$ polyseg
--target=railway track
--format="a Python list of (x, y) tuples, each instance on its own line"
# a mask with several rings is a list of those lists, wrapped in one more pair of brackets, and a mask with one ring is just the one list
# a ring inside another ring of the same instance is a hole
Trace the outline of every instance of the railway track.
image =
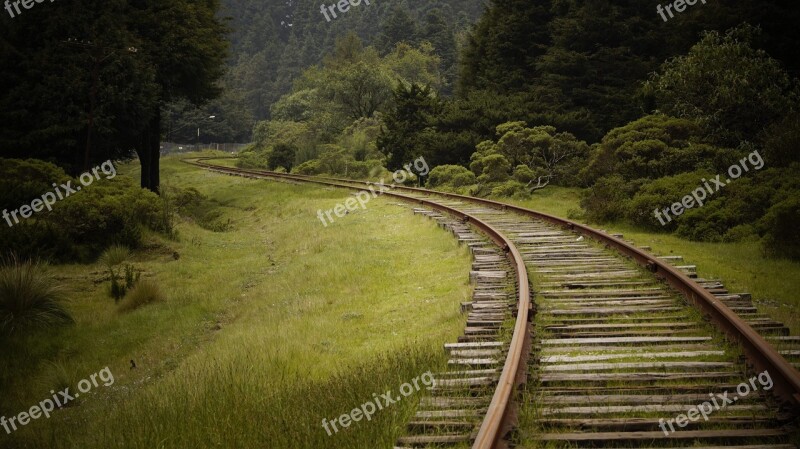
[[(796, 449), (800, 396), (800, 374), (796, 369), (799, 341), (782, 325), (757, 312), (748, 294), (731, 294), (719, 281), (699, 278), (693, 265), (672, 266), (678, 257), (658, 258), (615, 236), (561, 219), (493, 201), (397, 186), (385, 194), (412, 203), (415, 211), (437, 221), (472, 249), (474, 260), (471, 278), (475, 286), (473, 300), (461, 306), (469, 314), (463, 338), (444, 346), (449, 355), (449, 370), (437, 374), (437, 385), (430, 397), (424, 398), (405, 435), (399, 438), (395, 448), (455, 446), (482, 449), (509, 447), (573, 448), (578, 447), (676, 447), (758, 449)], [(314, 183), (350, 189), (364, 189), (367, 183), (330, 178), (317, 178), (216, 166), (204, 160), (186, 161), (206, 169), (230, 175)], [(685, 416), (690, 409), (704, 410), (708, 412)]]

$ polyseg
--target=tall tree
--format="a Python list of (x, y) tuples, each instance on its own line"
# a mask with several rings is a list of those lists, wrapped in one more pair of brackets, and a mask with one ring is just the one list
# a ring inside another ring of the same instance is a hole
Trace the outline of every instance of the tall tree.
[(154, 100), (155, 72), (138, 52), (144, 42), (132, 31), (126, 0), (77, 0), (71, 4), (45, 3), (10, 20), (0, 29), (0, 98), (0, 147), (6, 157), (34, 157), (56, 162), (74, 175), (103, 160), (128, 157), (133, 151), (135, 138), (149, 118)]
[(392, 51), (397, 43), (401, 42), (414, 43), (416, 40), (416, 23), (412, 17), (407, 5), (403, 2), (392, 7), (391, 11), (381, 25), (381, 31), (377, 38), (375, 45), (381, 54), (386, 54)]
[(465, 94), (472, 90), (489, 89), (496, 92), (512, 92), (525, 87), (530, 79), (536, 59), (545, 53), (550, 44), (548, 25), (552, 16), (550, 9), (551, 0), (536, 1), (524, 0), (492, 0), (488, 8), (470, 35), (462, 56), (461, 77), (459, 81), (460, 93)]
[(227, 27), (216, 15), (219, 9), (219, 0), (192, 1), (188, 0), (131, 0), (131, 11), (136, 34), (143, 40), (142, 56), (155, 68), (158, 98), (153, 107), (151, 119), (141, 134), (136, 150), (141, 164), (141, 186), (158, 193), (160, 182), (161, 109), (170, 102), (182, 98), (198, 104), (218, 96), (220, 91), (217, 83), (224, 74), (224, 62), (227, 55), (228, 43), (226, 39)]
[(441, 104), (429, 87), (413, 84), (406, 86), (400, 84), (394, 92), (394, 107), (387, 115), (385, 119), (386, 126), (378, 138), (377, 144), (379, 150), (387, 156), (389, 169), (401, 169), (403, 164), (411, 161), (420, 156), (426, 156), (426, 149), (424, 131), (433, 125), (435, 116), (441, 112)]
[(216, 17), (219, 0), (76, 0), (70, 3), (45, 3), (15, 18), (0, 31), (0, 50), (4, 63), (0, 70), (0, 141), (8, 157), (36, 157), (57, 162), (74, 173), (89, 168), (89, 164), (108, 159), (129, 157), (133, 151), (139, 154), (142, 166), (142, 186), (157, 192), (159, 184), (159, 165), (161, 130), (161, 108), (171, 101), (183, 98), (198, 105), (220, 93), (216, 83), (221, 76), (227, 46), (225, 25)]

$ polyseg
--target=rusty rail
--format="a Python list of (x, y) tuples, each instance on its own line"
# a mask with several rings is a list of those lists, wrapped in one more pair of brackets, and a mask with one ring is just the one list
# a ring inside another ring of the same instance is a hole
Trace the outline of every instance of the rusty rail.
[[(391, 186), (397, 190), (439, 196), (475, 203), (536, 218), (585, 235), (629, 257), (680, 292), (725, 332), (728, 338), (741, 346), (747, 359), (756, 371), (768, 371), (774, 382), (773, 395), (786, 407), (796, 410), (800, 409), (800, 373), (759, 334), (727, 306), (686, 275), (671, 265), (660, 260), (620, 239), (578, 223), (522, 207), (491, 200), (404, 186)], [(527, 273), (519, 253), (511, 242), (487, 224), (476, 219), (470, 218), (482, 230), (497, 234), (508, 247), (513, 264), (517, 266), (520, 294), (518, 315), (511, 346), (500, 381), (472, 449), (495, 449), (504, 436), (503, 427), (511, 412), (510, 407), (517, 374), (525, 366), (520, 366), (521, 353), (527, 333), (529, 309), (522, 304), (530, 304)], [(203, 158), (191, 163), (215, 170), (229, 170), (235, 172), (328, 185), (345, 188), (357, 188), (352, 184), (373, 185), (377, 183), (336, 178), (283, 174), (259, 170), (234, 169), (212, 165), (201, 161), (215, 158)], [(388, 195), (419, 202), (451, 213), (455, 210), (434, 202), (404, 196), (390, 192), (383, 192)], [(456, 210), (455, 214), (466, 217), (462, 212)]]

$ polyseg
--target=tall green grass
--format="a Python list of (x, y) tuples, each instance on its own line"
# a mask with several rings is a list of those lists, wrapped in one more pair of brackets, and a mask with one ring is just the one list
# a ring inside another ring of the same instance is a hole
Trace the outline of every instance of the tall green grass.
[(121, 397), (114, 401), (110, 416), (85, 423), (86, 427), (77, 427), (64, 422), (51, 430), (60, 436), (55, 442), (46, 434), (35, 434), (23, 447), (50, 447), (54, 449), (82, 447), (98, 448), (103, 447), (192, 449), (202, 448), (294, 448), (298, 449), (391, 447), (425, 389), (377, 412), (370, 420), (363, 419), (336, 433), (328, 434), (322, 426), (322, 419), (330, 421), (389, 391), (396, 397), (402, 384), (443, 365), (441, 351), (424, 351), (408, 348), (392, 354), (341, 367), (336, 373), (324, 379), (315, 379), (307, 372), (316, 369), (313, 365), (300, 369), (264, 352), (238, 353), (200, 360), (171, 374), (159, 383), (132, 397)]
[(27, 331), (52, 328), (61, 325), (73, 323), (73, 318), (62, 302), (65, 298), (64, 291), (50, 274), (40, 265), (31, 261), (19, 261), (12, 259), (5, 265), (0, 267), (0, 334), (14, 335)]

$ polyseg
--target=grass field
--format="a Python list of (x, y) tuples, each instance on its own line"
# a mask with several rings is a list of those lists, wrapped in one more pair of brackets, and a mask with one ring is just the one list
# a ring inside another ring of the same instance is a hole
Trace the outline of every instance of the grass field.
[[(625, 237), (640, 246), (649, 246), (658, 254), (683, 256), (686, 264), (697, 265), (699, 275), (704, 278), (722, 280), (728, 289), (734, 292), (748, 292), (753, 294), (754, 301), (760, 310), (789, 325), (795, 334), (800, 334), (800, 317), (797, 313), (800, 307), (800, 263), (786, 260), (778, 260), (765, 257), (758, 243), (713, 243), (693, 242), (668, 234), (645, 231), (626, 224), (618, 223), (605, 224), (589, 223), (581, 219), (574, 220), (611, 232), (623, 233)], [(561, 217), (568, 218), (570, 211), (579, 211), (580, 189), (549, 187), (534, 194), (532, 199), (525, 201), (508, 201), (531, 209)]]
[[(231, 223), (228, 232), (212, 232), (187, 219), (179, 220), (176, 240), (150, 234), (145, 248), (133, 253), (131, 261), (144, 277), (159, 284), (167, 300), (121, 314), (107, 293), (109, 283), (101, 264), (51, 267), (69, 290), (69, 307), (78, 322), (73, 327), (1, 343), (0, 416), (11, 417), (50, 397), (49, 391), (76, 386), (80, 380), (108, 366), (114, 377), (114, 385), (97, 387), (48, 419), (35, 420), (11, 435), (0, 430), (0, 447), (7, 448), (251, 448), (390, 447), (401, 430), (418, 394), (329, 437), (321, 425), (323, 417), (329, 421), (390, 390), (396, 392), (402, 384), (446, 363), (440, 344), (453, 339), (464, 329), (458, 303), (470, 297), (468, 252), (432, 222), (382, 198), (324, 228), (315, 215), (318, 209), (329, 209), (348, 198), (344, 191), (215, 175), (166, 157), (162, 166), (162, 183), (174, 187), (194, 187), (208, 196), (207, 206)], [(121, 168), (124, 176), (138, 177), (138, 168), (131, 164)]]

